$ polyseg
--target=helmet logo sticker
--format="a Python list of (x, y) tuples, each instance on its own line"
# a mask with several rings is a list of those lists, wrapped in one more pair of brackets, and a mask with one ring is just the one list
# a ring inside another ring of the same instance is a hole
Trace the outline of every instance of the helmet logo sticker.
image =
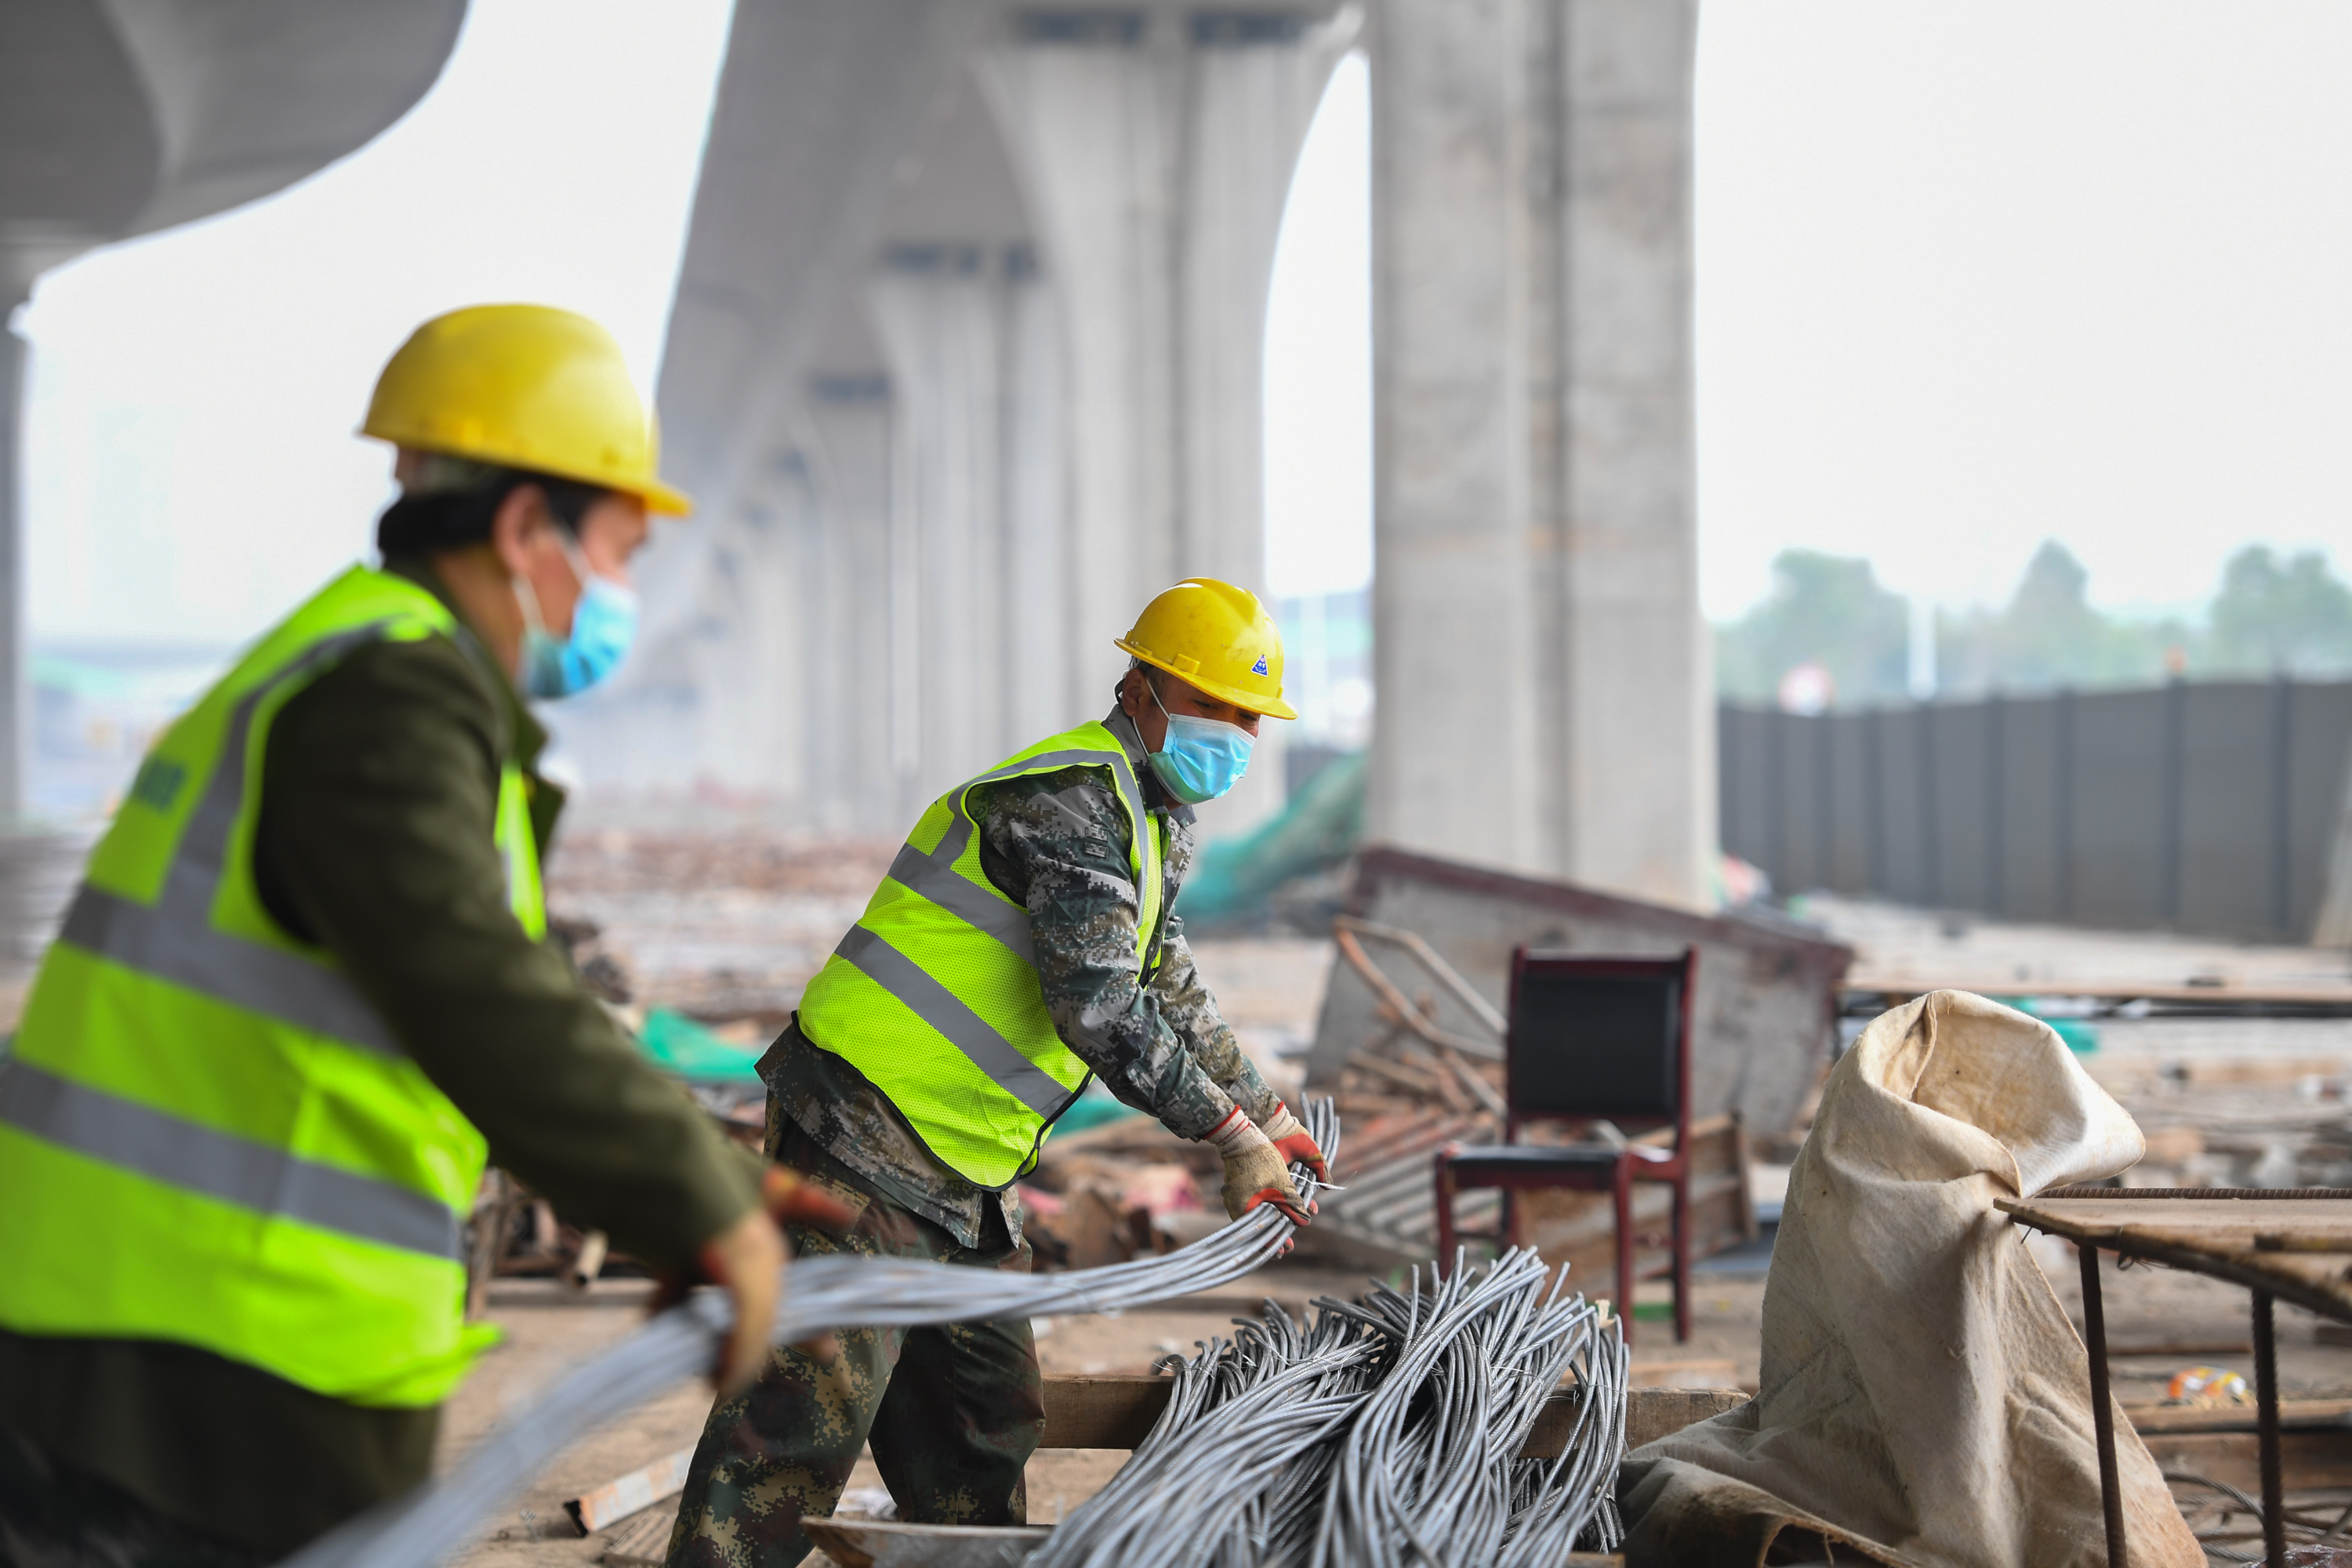
[(1267, 661), (1264, 656), (1260, 656), (1256, 661), (1251, 668), (1252, 674), (1260, 676), (1265, 676), (1269, 675)]

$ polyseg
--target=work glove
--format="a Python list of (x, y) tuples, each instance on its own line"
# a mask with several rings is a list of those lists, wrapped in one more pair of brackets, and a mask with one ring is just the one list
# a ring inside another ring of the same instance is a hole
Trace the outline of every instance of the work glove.
[(1229, 1217), (1236, 1220), (1261, 1204), (1275, 1204), (1296, 1226), (1308, 1225), (1312, 1211), (1293, 1183), (1284, 1156), (1265, 1133), (1237, 1107), (1206, 1139), (1220, 1150), (1223, 1162), (1223, 1199)]
[(1278, 1103), (1275, 1114), (1263, 1124), (1263, 1131), (1288, 1164), (1304, 1164), (1318, 1183), (1328, 1183), (1329, 1179), (1326, 1157), (1311, 1135), (1284, 1104)]
[(724, 1400), (751, 1384), (767, 1366), (772, 1328), (783, 1294), (787, 1248), (778, 1226), (793, 1223), (839, 1229), (856, 1224), (856, 1215), (838, 1201), (781, 1166), (770, 1165), (762, 1171), (761, 1204), (698, 1248), (691, 1268), (668, 1277), (656, 1296), (656, 1310), (678, 1299), (691, 1285), (708, 1283), (726, 1290), (735, 1309), (735, 1319), (712, 1374), (719, 1400)]

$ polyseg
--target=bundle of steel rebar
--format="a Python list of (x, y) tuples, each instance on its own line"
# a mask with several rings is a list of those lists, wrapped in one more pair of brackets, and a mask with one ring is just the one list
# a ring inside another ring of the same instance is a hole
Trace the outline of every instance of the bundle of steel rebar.
[[(1301, 1324), (1275, 1304), (1192, 1359), (1167, 1358), (1177, 1382), (1163, 1418), (1111, 1483), (1058, 1527), (1031, 1562), (1035, 1568), (1302, 1565), (1306, 1568), (1552, 1563), (1581, 1543), (1606, 1551), (1622, 1538), (1612, 1488), (1623, 1448), (1628, 1359), (1621, 1333), (1528, 1251), (1512, 1250), (1488, 1268), (1472, 1271), (1459, 1256), (1450, 1280), (1416, 1271), (1409, 1292), (1377, 1287), (1359, 1304), (1320, 1299), (1312, 1322)], [(1541, 1408), (1573, 1372), (1577, 1413), (1563, 1451), (1552, 1460), (1517, 1458)]]
[[(727, 1298), (707, 1289), (672, 1309), (556, 1384), (536, 1404), (485, 1437), (456, 1473), (343, 1525), (288, 1560), (288, 1568), (425, 1568), (455, 1552), (554, 1457), (580, 1436), (688, 1377), (709, 1371), (732, 1319)], [(1200, 1242), (1167, 1254), (1096, 1269), (1039, 1276), (896, 1259), (833, 1256), (792, 1264), (772, 1337), (778, 1343), (799, 1343), (833, 1328), (973, 1321), (1126, 1310), (1230, 1283), (1271, 1260), (1287, 1246), (1295, 1227), (1276, 1208), (1264, 1205)], [(1303, 1122), (1327, 1154), (1336, 1154), (1340, 1134), (1332, 1101), (1326, 1098), (1308, 1105)], [(1302, 1195), (1313, 1198), (1318, 1186), (1303, 1167), (1292, 1167)]]

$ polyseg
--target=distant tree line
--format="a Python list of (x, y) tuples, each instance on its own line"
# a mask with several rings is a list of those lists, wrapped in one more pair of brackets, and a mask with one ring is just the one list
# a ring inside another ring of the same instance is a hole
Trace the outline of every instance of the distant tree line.
[[(2192, 679), (2352, 678), (2352, 592), (2316, 550), (2284, 556), (2263, 545), (2248, 546), (2231, 558), (2203, 618), (2117, 616), (2102, 612), (2086, 602), (2087, 571), (2054, 540), (2038, 549), (2008, 605), (1936, 615), (1937, 687), (1941, 697), (2152, 684), (2179, 673)], [(1775, 558), (1773, 591), (1746, 615), (1715, 628), (1718, 689), (1727, 700), (1770, 703), (1791, 668), (1816, 663), (1830, 672), (1839, 706), (1908, 700), (1910, 614), (1906, 600), (1878, 584), (1868, 560), (1790, 549)]]

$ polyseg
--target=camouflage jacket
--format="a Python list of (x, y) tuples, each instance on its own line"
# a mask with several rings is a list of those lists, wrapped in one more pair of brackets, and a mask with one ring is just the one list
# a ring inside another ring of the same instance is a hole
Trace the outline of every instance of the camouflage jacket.
[[(1059, 1036), (1115, 1096), (1190, 1140), (1204, 1136), (1238, 1105), (1263, 1122), (1279, 1103), (1240, 1047), (1199, 976), (1179, 920), (1166, 916), (1161, 962), (1149, 987), (1140, 986), (1135, 961), (1139, 912), (1126, 817), (1108, 784), (1088, 768), (1076, 767), (1000, 782), (973, 791), (970, 807), (980, 830), (982, 868), (996, 888), (1029, 910), (1041, 987)], [(845, 1060), (807, 1040), (794, 1020), (760, 1064), (771, 1093), (771, 1126), (784, 1117), (889, 1197), (975, 1246), (991, 1194), (936, 1162), (883, 1093)], [(1169, 824), (1161, 909), (1170, 910), (1194, 853), (1193, 813), (1161, 791), (1130, 721), (1115, 711), (1105, 722), (1126, 746), (1150, 814)], [(1005, 1218), (1016, 1242), (1021, 1223), (1016, 1202), (1005, 1201)]]

